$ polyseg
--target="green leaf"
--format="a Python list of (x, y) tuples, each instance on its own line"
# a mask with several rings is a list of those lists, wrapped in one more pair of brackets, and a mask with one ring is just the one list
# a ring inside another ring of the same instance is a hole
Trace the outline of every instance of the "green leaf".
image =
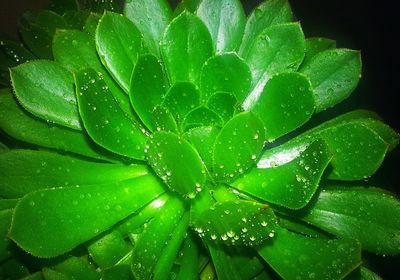
[(305, 211), (297, 215), (303, 220), (337, 236), (358, 239), (362, 245), (362, 248), (375, 253), (384, 254), (398, 254), (400, 251), (400, 201), (393, 196), (379, 189), (348, 186), (331, 186), (322, 190), (315, 202)]
[(131, 275), (131, 272), (130, 265), (126, 264), (122, 265), (117, 265), (108, 269), (103, 270), (102, 276), (101, 279), (104, 280), (126, 279), (130, 279)]
[(277, 228), (275, 238), (258, 250), (261, 257), (284, 279), (296, 279), (297, 276), (300, 279), (319, 279), (324, 280), (337, 279), (341, 279), (358, 266), (361, 262), (361, 248), (359, 243), (355, 241), (346, 239), (330, 240), (306, 237), (302, 235), (290, 232), (281, 228)]
[(347, 98), (356, 87), (361, 76), (361, 61), (360, 52), (346, 49), (334, 49), (321, 52), (316, 55), (307, 63), (302, 67), (300, 71), (309, 77), (314, 90), (317, 113), (333, 106)]
[(0, 69), (8, 72), (8, 68), (18, 65), (36, 58), (33, 54), (26, 49), (22, 44), (9, 40), (4, 40), (0, 39)]
[(86, 156), (99, 159), (113, 159), (113, 157), (109, 157), (105, 152), (99, 148), (82, 132), (51, 124), (36, 118), (21, 108), (8, 89), (0, 91), (0, 128), (6, 133), (16, 139), (40, 146), (75, 153)]
[(368, 120), (359, 120), (340, 122), (336, 123), (334, 119), (306, 132), (279, 146), (266, 151), (259, 161), (258, 166), (269, 167), (283, 164), (290, 161), (300, 153), (311, 142), (318, 138), (324, 139), (333, 155), (330, 171), (326, 173), (330, 179), (346, 180), (358, 180), (371, 175), (376, 171), (382, 162), (389, 146), (373, 129), (368, 127)]
[(336, 48), (336, 41), (326, 38), (316, 37), (312, 37), (314, 38), (307, 38), (305, 44), (306, 42), (306, 51), (304, 59), (302, 63), (302, 65), (303, 65), (309, 62), (314, 56), (323, 51)]
[(267, 205), (241, 200), (235, 200), (233, 201), (227, 201), (213, 205), (210, 209), (204, 211), (197, 220), (194, 221), (195, 231), (202, 237), (213, 243), (235, 246), (257, 246), (261, 244), (266, 240), (273, 237), (276, 228), (277, 222), (276, 218), (271, 208)]
[(92, 185), (102, 183), (110, 183), (125, 180), (130, 178), (147, 174), (149, 171), (144, 165), (129, 165), (92, 162), (68, 156), (50, 152), (43, 151), (21, 150), (12, 150), (0, 155), (0, 174), (2, 178), (0, 185), (0, 195), (4, 197), (11, 198), (21, 197), (28, 193), (41, 189), (66, 186), (87, 185)]
[(152, 121), (153, 122), (152, 126), (155, 127), (155, 131), (160, 131), (177, 132), (178, 130), (178, 126), (175, 119), (171, 112), (166, 108), (162, 106), (156, 106), (152, 113), (153, 114)]
[(79, 11), (73, 10), (67, 10), (63, 15), (63, 17), (67, 24), (68, 28), (69, 29), (73, 29), (80, 30), (84, 29), (85, 24), (86, 22), (93, 13), (87, 10), (77, 10)]
[(251, 47), (248, 55), (244, 57), (250, 68), (252, 75), (252, 89), (249, 95), (243, 103), (243, 107), (247, 109), (253, 100), (261, 93), (269, 79), (274, 75), (278, 73), (296, 71), (303, 59), (305, 54), (305, 39), (299, 23), (288, 23), (290, 24), (275, 25), (266, 29), (257, 37), (255, 39), (254, 43)]
[(242, 40), (244, 30), (246, 21), (246, 17), (241, 2), (238, 0), (202, 0), (197, 8), (196, 14), (206, 25), (212, 37), (214, 44), (214, 49), (219, 53), (233, 51), (237, 50)]
[(142, 33), (147, 46), (153, 55), (159, 56), (159, 44), (166, 29), (172, 18), (172, 12), (171, 8), (166, 0), (135, 0), (131, 1), (126, 1), (124, 8), (124, 15), (133, 22)]
[(284, 73), (273, 76), (268, 82), (259, 96), (252, 96), (253, 100), (247, 99), (248, 109), (256, 115), (263, 121), (266, 132), (266, 140), (272, 141), (292, 131), (307, 122), (310, 118), (314, 110), (315, 102), (310, 82), (306, 77), (298, 73)]
[(171, 190), (189, 198), (194, 198), (196, 192), (200, 192), (206, 180), (206, 176), (204, 166), (197, 152), (187, 141), (176, 135), (170, 132), (156, 132), (150, 139), (147, 144), (147, 160), (149, 164), (160, 178), (164, 181)]
[(183, 0), (179, 2), (175, 10), (174, 9), (173, 17), (177, 17), (179, 15), (184, 11), (189, 11), (187, 12), (195, 13), (198, 7), (202, 0)]
[(200, 105), (200, 93), (198, 89), (194, 84), (187, 82), (180, 82), (173, 85), (169, 90), (164, 99), (163, 104), (173, 115), (177, 123), (180, 124), (183, 122), (185, 116), (192, 110)]
[[(87, 258), (83, 257), (77, 257), (73, 256), (67, 258), (63, 261), (53, 266), (54, 271), (61, 273), (67, 276), (67, 279), (80, 279), (95, 280), (99, 279), (99, 274), (95, 267), (89, 262)], [(54, 279), (59, 279), (58, 277)]]
[(165, 94), (168, 81), (166, 80), (162, 65), (161, 65), (156, 56), (151, 55), (141, 55), (139, 57), (131, 78), (130, 87), (130, 96), (131, 104), (142, 121), (150, 130), (154, 131), (154, 128), (152, 124), (152, 113), (157, 105), (161, 105)]
[(6, 259), (11, 256), (11, 252), (9, 251), (10, 241), (7, 237), (8, 231), (10, 227), (12, 218), (13, 212), (12, 210), (1, 210), (0, 213), (0, 262), (2, 262)]
[(227, 122), (220, 132), (216, 139), (213, 151), (213, 168), (215, 176), (219, 180), (223, 179), (231, 180), (238, 175), (241, 174), (249, 168), (254, 165), (263, 147), (265, 138), (265, 132), (262, 121), (250, 112), (245, 112), (237, 115)]
[(198, 275), (198, 266), (199, 250), (194, 238), (190, 234), (185, 240), (183, 246), (180, 256), (181, 261), (181, 265), (176, 280), (193, 280), (197, 279)]
[(241, 46), (240, 47), (239, 55), (243, 57), (247, 57), (250, 51), (251, 46), (255, 41), (258, 36), (262, 33), (264, 29), (271, 26), (288, 22), (292, 21), (292, 12), (289, 4), (287, 0), (270, 0), (268, 1), (264, 1), (257, 7), (252, 11), (247, 20), (247, 21)]
[[(21, 247), (32, 255), (40, 257), (53, 257), (69, 251), (78, 245), (101, 233), (143, 206), (164, 191), (158, 180), (150, 174), (119, 183), (78, 187), (68, 187), (42, 190), (31, 193), (23, 197), (15, 209), (13, 220), (9, 236)], [(36, 225), (33, 227), (26, 227), (27, 224)]]
[(96, 52), (95, 40), (83, 32), (75, 30), (58, 30), (54, 38), (53, 45), (53, 51), (55, 60), (72, 72), (75, 73), (83, 69), (91, 68), (93, 69), (102, 75), (107, 86), (117, 102), (124, 112), (132, 118), (135, 116), (130, 104), (129, 98), (107, 72), (104, 68)]
[(216, 112), (221, 116), (224, 121), (225, 122), (229, 121), (233, 116), (235, 111), (235, 107), (237, 103), (237, 100), (235, 96), (230, 93), (224, 92), (218, 92), (210, 96), (210, 97), (207, 102), (207, 107)]
[(52, 10), (60, 14), (64, 13), (65, 11), (72, 10), (77, 10), (79, 7), (79, 5), (77, 1), (75, 0), (51, 0), (48, 6), (48, 9)]
[(70, 72), (56, 63), (51, 61), (41, 60), (37, 60), (32, 62), (26, 63), (11, 69), (11, 77), (15, 94), (18, 100), (25, 109), (31, 113), (45, 120), (54, 122), (73, 129), (82, 130), (75, 93), (73, 76)]
[(90, 10), (95, 11), (99, 13), (104, 13), (102, 12), (110, 11), (118, 13), (122, 13), (122, 6), (120, 1), (116, 0), (88, 0), (86, 4), (87, 5), (88, 5)]
[(96, 34), (97, 27), (102, 16), (103, 15), (91, 12), (85, 19), (84, 24), (82, 28), (85, 33), (94, 38), (95, 38)]
[(129, 92), (129, 87), (131, 75), (139, 55), (142, 51), (143, 44), (141, 33), (131, 21), (125, 17), (111, 12), (105, 12), (105, 13), (100, 20), (96, 32), (96, 44), (98, 53), (103, 63), (108, 70), (125, 91)]
[(183, 12), (168, 25), (161, 43), (161, 52), (171, 84), (175, 84), (177, 82), (191, 82), (198, 85), (200, 70), (204, 63), (213, 53), (213, 49), (211, 36), (203, 22), (197, 17), (187, 12)]
[(376, 274), (372, 271), (361, 265), (359, 268), (354, 271), (344, 279), (348, 280), (382, 280), (382, 278), (378, 275)]
[(1, 200), (0, 198), (0, 211), (2, 210), (6, 210), (15, 208), (16, 205), (19, 200), (20, 199), (6, 199), (2, 198)]
[(219, 127), (219, 128), (223, 126), (223, 119), (215, 112), (208, 108), (204, 106), (199, 106), (188, 113), (185, 118), (182, 126), (185, 131), (186, 131), (195, 127), (204, 126), (210, 126)]
[(34, 23), (25, 19), (20, 21), (19, 27), (19, 31), (24, 42), (32, 52), (38, 57), (44, 59), (52, 59), (53, 57), (51, 46), (52, 37), (46, 29)]
[(140, 160), (144, 158), (144, 147), (147, 140), (147, 135), (145, 130), (137, 123), (131, 120), (122, 110), (107, 87), (102, 75), (98, 75), (98, 73), (92, 69), (87, 69), (76, 72), (75, 80), (77, 91), (77, 97), (79, 110), (85, 129), (93, 140), (101, 146), (109, 150), (118, 154)]
[(0, 278), (5, 279), (20, 279), (29, 275), (29, 273), (28, 269), (21, 261), (16, 259), (17, 258), (9, 258), (2, 263), (0, 271)]
[[(67, 28), (67, 24), (64, 18), (58, 14), (52, 11), (47, 10), (43, 10), (38, 13), (38, 14), (36, 18), (35, 23), (39, 25), (41, 27), (47, 30), (50, 35), (51, 39), (52, 39), (57, 29), (63, 29)], [(49, 43), (50, 47), (51, 45), (51, 41), (47, 43)]]
[(201, 72), (201, 81), (202, 99), (205, 103), (215, 92), (227, 92), (233, 94), (239, 102), (242, 102), (246, 97), (250, 89), (251, 81), (251, 73), (247, 64), (239, 57), (234, 53), (224, 53), (212, 57), (207, 60), (204, 65)]
[(186, 230), (188, 226), (189, 218), (186, 208), (180, 198), (170, 198), (163, 207), (159, 215), (152, 220), (148, 225), (137, 241), (133, 250), (132, 258), (134, 261), (131, 268), (135, 279), (165, 279), (165, 275), (169, 275), (163, 273), (168, 272), (172, 266), (181, 244), (186, 234)]
[(331, 159), (331, 155), (329, 150), (323, 140), (317, 140), (308, 146), (307, 148), (291, 161), (277, 167), (261, 168), (253, 169), (242, 177), (233, 182), (232, 185), (236, 188), (266, 201), (292, 209), (298, 209), (307, 205), (318, 188), (319, 182), (324, 171)]

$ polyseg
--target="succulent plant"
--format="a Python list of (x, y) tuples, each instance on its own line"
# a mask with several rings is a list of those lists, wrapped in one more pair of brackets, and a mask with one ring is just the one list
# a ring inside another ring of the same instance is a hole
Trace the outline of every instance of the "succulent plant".
[(320, 113), (346, 99), (355, 88), (361, 76), (360, 52), (336, 47), (335, 41), (324, 38), (305, 38), (299, 22), (295, 22), (288, 2), (284, 0), (266, 0), (246, 16), (239, 0), (183, 0), (174, 11), (166, 0), (133, 0), (120, 2), (91, 0), (80, 4), (72, 0), (54, 0), (46, 10), (22, 17), (20, 28), (23, 44), (4, 38), (0, 43), (1, 82), (4, 86), (0, 93), (0, 125), (4, 141), (0, 148), (0, 279), (344, 279), (380, 279), (363, 263), (362, 250), (383, 255), (400, 254), (400, 203), (396, 197), (383, 189), (364, 185), (363, 180), (376, 172), (387, 153), (398, 144), (399, 136), (373, 112), (362, 110), (352, 111), (311, 128), (305, 124)]

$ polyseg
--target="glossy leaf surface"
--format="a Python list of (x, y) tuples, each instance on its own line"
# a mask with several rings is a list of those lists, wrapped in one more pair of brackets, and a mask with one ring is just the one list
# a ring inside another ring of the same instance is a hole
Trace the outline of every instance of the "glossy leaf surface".
[(99, 21), (96, 32), (96, 45), (98, 53), (103, 63), (108, 70), (127, 93), (129, 89), (131, 75), (139, 55), (142, 51), (143, 44), (141, 33), (131, 21), (125, 17), (115, 13), (106, 12)]
[(165, 31), (161, 44), (161, 52), (171, 84), (178, 82), (191, 82), (198, 85), (200, 70), (204, 63), (213, 53), (213, 48), (211, 36), (203, 22), (197, 17), (187, 12), (184, 12), (172, 21)]
[(61, 125), (80, 130), (81, 127), (75, 93), (73, 77), (71, 73), (56, 63), (51, 61), (40, 60), (24, 64), (11, 69), (11, 77), (16, 97), (23, 107), (33, 114), (45, 120), (51, 121)]
[[(161, 194), (164, 190), (157, 180), (153, 176), (147, 175), (116, 184), (109, 184), (80, 187), (69, 187), (44, 190), (31, 193), (25, 196), (16, 207), (10, 233), (11, 238), (23, 249), (35, 256), (46, 257), (53, 257), (67, 252), (83, 242), (97, 235), (129, 215), (147, 203), (153, 198)], [(26, 223), (32, 225), (32, 227), (26, 227)]]
[(177, 132), (178, 130), (178, 124), (177, 124), (175, 119), (170, 110), (165, 107), (161, 106), (156, 106), (152, 113), (152, 125), (155, 129), (155, 131), (160, 131)]
[(30, 51), (38, 57), (44, 59), (52, 59), (53, 57), (51, 46), (52, 37), (46, 28), (40, 26), (31, 19), (24, 18), (20, 22), (19, 27), (19, 31), (24, 42), (28, 47)]
[(307, 63), (301, 68), (301, 72), (308, 76), (314, 89), (316, 104), (316, 108), (317, 112), (322, 111), (337, 104), (347, 98), (355, 88), (357, 85), (361, 75), (361, 60), (359, 52), (345, 49), (334, 49), (324, 51), (316, 55)]
[(302, 63), (303, 65), (307, 63), (316, 55), (321, 52), (326, 50), (335, 48), (337, 43), (333, 40), (326, 38), (316, 37), (312, 37), (314, 38), (307, 38), (305, 44), (306, 42), (306, 51), (304, 59)]
[(219, 128), (222, 127), (223, 123), (223, 119), (215, 112), (208, 108), (204, 106), (201, 106), (194, 109), (187, 114), (182, 125), (184, 130), (186, 131), (192, 128), (202, 126), (214, 126)]
[(301, 219), (326, 231), (341, 237), (354, 238), (361, 242), (363, 249), (380, 254), (398, 254), (400, 251), (400, 203), (396, 198), (380, 189), (346, 186), (331, 186), (322, 190), (318, 196), (316, 202), (311, 205), (311, 207), (299, 215)]
[(77, 95), (79, 110), (85, 129), (93, 140), (101, 146), (109, 150), (118, 154), (136, 159), (144, 159), (144, 147), (147, 140), (146, 131), (137, 123), (129, 119), (121, 109), (108, 88), (102, 76), (92, 69), (78, 71), (75, 76), (75, 81), (77, 89)]
[(261, 244), (267, 239), (273, 237), (276, 228), (277, 220), (272, 210), (267, 205), (246, 201), (237, 200), (233, 201), (228, 201), (215, 204), (210, 209), (203, 212), (198, 219), (194, 221), (195, 231), (202, 237), (208, 240), (210, 244), (215, 243), (237, 246), (257, 246)]
[(0, 210), (0, 261), (2, 262), (6, 259), (11, 255), (11, 252), (9, 251), (10, 241), (7, 237), (8, 231), (10, 227), (13, 211), (11, 210)]
[(303, 207), (308, 204), (318, 187), (320, 179), (331, 158), (331, 155), (327, 146), (323, 141), (317, 140), (311, 144), (297, 157), (291, 161), (283, 165), (276, 167), (252, 169), (242, 177), (235, 181), (232, 185), (237, 188), (245, 192), (264, 200), (275, 204), (293, 209), (298, 209)]
[(245, 112), (237, 115), (227, 122), (220, 132), (215, 141), (213, 159), (213, 168), (215, 176), (218, 179), (230, 180), (245, 171), (250, 167), (255, 164), (257, 157), (260, 153), (264, 145), (265, 135), (263, 124), (258, 118), (251, 113)]
[(158, 132), (153, 134), (152, 138), (148, 142), (147, 154), (146, 154), (149, 165), (153, 168), (156, 173), (169, 187), (173, 191), (185, 196), (194, 198), (195, 193), (201, 191), (206, 179), (204, 167), (200, 158), (197, 152), (188, 142), (177, 135), (169, 132)]
[(207, 102), (207, 107), (216, 112), (223, 118), (224, 122), (226, 122), (233, 117), (235, 111), (235, 107), (237, 103), (237, 100), (233, 94), (224, 92), (218, 92), (210, 96), (210, 97)]
[(242, 38), (246, 21), (246, 17), (242, 6), (240, 0), (202, 0), (196, 10), (197, 16), (205, 23), (212, 37), (214, 43), (214, 47), (217, 53), (233, 51), (237, 50), (242, 40)]
[(278, 228), (274, 239), (260, 249), (258, 251), (261, 257), (265, 259), (270, 266), (284, 279), (296, 279), (297, 276), (301, 279), (308, 279), (312, 278), (329, 280), (330, 279), (341, 279), (361, 263), (361, 252), (360, 244), (356, 241), (344, 239), (332, 240), (310, 238), (299, 234), (293, 233), (281, 228)]
[(202, 99), (205, 103), (215, 92), (227, 92), (233, 94), (239, 102), (242, 102), (246, 97), (250, 88), (251, 82), (251, 73), (249, 68), (245, 62), (234, 53), (226, 53), (218, 55), (212, 57), (206, 61), (201, 71), (201, 81)]

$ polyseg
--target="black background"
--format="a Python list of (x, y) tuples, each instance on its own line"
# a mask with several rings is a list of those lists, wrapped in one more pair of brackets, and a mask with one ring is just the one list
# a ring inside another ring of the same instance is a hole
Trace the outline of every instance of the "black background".
[[(320, 114), (320, 118), (327, 118), (349, 110), (363, 108), (375, 111), (391, 126), (396, 130), (400, 132), (400, 122), (397, 97), (399, 93), (398, 85), (400, 81), (400, 59), (399, 40), (400, 35), (399, 12), (395, 1), (349, 0), (326, 1), (322, 0), (292, 0), (291, 3), (296, 19), (300, 21), (307, 37), (322, 36), (337, 40), (337, 46), (361, 50), (363, 63), (363, 76), (359, 85), (350, 98), (334, 108)], [(24, 10), (41, 8), (46, 0), (16, 0), (2, 2), (2, 7), (0, 11), (0, 31), (16, 36), (16, 25), (17, 19)], [(398, 173), (400, 165), (400, 149), (398, 148), (388, 155), (383, 167), (367, 184), (383, 186), (399, 194), (398, 181)], [(370, 255), (376, 262), (373, 268), (381, 274), (384, 279), (400, 279), (400, 258), (386, 257), (384, 258)], [(249, 11), (262, 1), (242, 1), (247, 11)]]

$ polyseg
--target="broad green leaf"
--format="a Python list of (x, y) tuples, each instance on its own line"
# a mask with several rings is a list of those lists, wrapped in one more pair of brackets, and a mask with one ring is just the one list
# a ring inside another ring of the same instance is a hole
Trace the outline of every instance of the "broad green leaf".
[(305, 39), (299, 23), (290, 23), (286, 24), (276, 25), (265, 29), (258, 37), (256, 37), (248, 55), (244, 57), (251, 70), (252, 76), (252, 89), (249, 95), (243, 103), (244, 110), (246, 109), (251, 105), (252, 101), (258, 97), (263, 90), (265, 85), (272, 76), (278, 73), (296, 71), (303, 59), (305, 54)]
[(316, 102), (316, 111), (319, 112), (333, 106), (347, 98), (356, 87), (361, 76), (361, 61), (360, 52), (346, 49), (334, 49), (321, 52), (316, 55), (307, 63), (301, 68), (301, 72), (308, 76), (314, 89), (314, 93)]
[(96, 32), (96, 45), (98, 53), (103, 63), (108, 70), (127, 93), (129, 89), (131, 75), (139, 55), (142, 51), (142, 36), (140, 32), (132, 22), (122, 15), (109, 12), (106, 12), (99, 21)]
[(198, 246), (194, 238), (189, 234), (185, 240), (183, 246), (180, 256), (181, 265), (176, 280), (194, 280), (198, 278), (198, 265), (199, 251)]
[(184, 133), (184, 137), (195, 147), (203, 161), (209, 170), (212, 166), (213, 154), (213, 147), (215, 140), (219, 133), (220, 129), (211, 126), (205, 127), (196, 127)]
[(197, 16), (205, 23), (212, 37), (214, 44), (214, 49), (219, 53), (234, 51), (238, 49), (242, 40), (244, 30), (246, 22), (246, 17), (241, 2), (238, 0), (202, 0), (196, 10)]
[(96, 34), (97, 27), (100, 20), (102, 16), (103, 15), (91, 12), (87, 17), (82, 28), (85, 33), (94, 38), (95, 38)]
[(92, 242), (88, 247), (88, 252), (91, 258), (97, 265), (103, 269), (114, 266), (116, 264), (131, 250), (131, 246), (126, 242), (120, 232), (116, 230), (111, 230), (104, 235)]
[(136, 112), (144, 124), (151, 130), (155, 129), (152, 125), (152, 113), (156, 106), (161, 104), (166, 91), (167, 83), (163, 69), (163, 67), (155, 56), (151, 55), (141, 55), (139, 57), (131, 78), (130, 87), (130, 97), (131, 103)]
[(257, 246), (261, 244), (266, 240), (273, 237), (276, 228), (277, 222), (276, 218), (271, 208), (267, 205), (241, 200), (236, 200), (232, 201), (227, 201), (213, 205), (210, 209), (204, 211), (197, 220), (194, 221), (194, 230), (198, 233), (200, 237), (207, 239), (210, 244), (215, 243), (234, 246)]
[(0, 126), (3, 131), (14, 138), (29, 143), (44, 147), (51, 148), (74, 153), (94, 158), (103, 159), (113, 159), (98, 147), (82, 132), (51, 124), (36, 118), (21, 108), (7, 88), (5, 90), (0, 91)]
[(202, 101), (205, 102), (216, 92), (227, 92), (233, 94), (239, 102), (243, 102), (247, 95), (250, 89), (252, 79), (250, 70), (247, 64), (239, 57), (234, 53), (223, 53), (209, 58), (205, 63), (201, 71), (201, 81)]
[(146, 45), (154, 55), (159, 56), (159, 45), (165, 30), (170, 22), (172, 17), (172, 11), (169, 3), (165, 0), (133, 0), (131, 1), (126, 1), (124, 8), (124, 13), (127, 18), (133, 22), (143, 35)]
[(305, 44), (306, 42), (306, 51), (304, 59), (302, 63), (302, 65), (306, 64), (307, 63), (316, 55), (321, 52), (326, 50), (335, 48), (336, 46), (336, 41), (326, 38), (316, 37), (312, 37), (314, 38), (307, 38)]
[(36, 58), (36, 57), (21, 44), (10, 40), (6, 40), (0, 39), (0, 69), (8, 72), (8, 68), (18, 65)]
[(215, 112), (208, 108), (204, 106), (199, 106), (191, 111), (186, 115), (182, 126), (185, 131), (186, 131), (195, 127), (204, 126), (210, 126), (217, 127), (219, 128), (223, 126), (223, 119)]
[(203, 22), (196, 16), (187, 12), (183, 12), (169, 24), (165, 32), (160, 46), (162, 55), (171, 84), (175, 84), (177, 82), (191, 82), (197, 85), (199, 84), (200, 75), (200, 71), (204, 63), (213, 53), (213, 49), (211, 36)]
[[(35, 21), (36, 24), (45, 29), (49, 32), (51, 39), (52, 39), (57, 29), (63, 29), (67, 28), (67, 24), (64, 18), (58, 14), (52, 11), (47, 10), (43, 10), (38, 13), (38, 14)], [(51, 45), (51, 40), (49, 43), (50, 47)]]
[(90, 185), (115, 182), (125, 180), (134, 177), (148, 174), (149, 170), (144, 165), (130, 165), (92, 162), (72, 157), (51, 152), (27, 150), (12, 150), (0, 155), (0, 175), (2, 179), (0, 183), (0, 195), (4, 197), (13, 198), (21, 197), (28, 193), (38, 190), (57, 187), (83, 185)]
[[(95, 280), (99, 279), (99, 274), (95, 267), (90, 263), (86, 257), (78, 257), (72, 256), (67, 258), (63, 261), (51, 267), (55, 271), (61, 273), (65, 275), (70, 279), (80, 279)], [(59, 279), (58, 277), (54, 279)]]
[(107, 280), (126, 279), (130, 279), (131, 275), (131, 271), (130, 266), (131, 265), (125, 264), (121, 265), (117, 265), (108, 269), (103, 270), (101, 279), (103, 280)]
[(290, 232), (282, 228), (277, 228), (275, 238), (258, 250), (261, 257), (265, 259), (270, 266), (284, 279), (319, 279), (324, 280), (341, 279), (361, 264), (361, 249), (360, 244), (356, 241), (346, 239), (330, 240), (306, 237), (302, 235)]
[(169, 110), (163, 106), (156, 106), (152, 113), (152, 125), (155, 129), (153, 130), (158, 131), (178, 132), (178, 126), (175, 119), (170, 110)]
[(0, 210), (0, 262), (2, 262), (10, 256), (11, 256), (11, 252), (9, 251), (10, 241), (7, 237), (8, 232), (11, 224), (11, 222), (13, 211), (11, 210)]
[[(20, 279), (23, 280), (43, 280), (44, 274), (40, 271), (41, 272), (36, 272), (28, 275), (23, 278)], [(63, 280), (61, 279), (56, 279), (59, 280)], [(51, 279), (46, 279), (49, 280)]]
[(359, 268), (354, 271), (349, 275), (344, 279), (346, 280), (382, 280), (382, 278), (378, 275), (372, 271), (361, 265)]
[(73, 129), (82, 130), (75, 93), (73, 75), (67, 70), (53, 61), (40, 60), (36, 60), (16, 67), (11, 69), (11, 77), (15, 94), (18, 100), (25, 109), (31, 113), (45, 120), (54, 122)]
[(67, 24), (68, 28), (69, 29), (73, 29), (80, 30), (84, 29), (85, 24), (88, 19), (92, 13), (90, 11), (86, 10), (77, 10), (79, 11), (73, 10), (67, 10), (63, 15), (63, 17)]
[(60, 14), (64, 13), (65, 11), (72, 10), (77, 10), (79, 7), (79, 3), (76, 1), (78, 0), (51, 0), (47, 7), (47, 8), (56, 12)]
[(87, 2), (86, 0), (86, 5), (88, 5), (90, 9), (90, 10), (95, 11), (99, 13), (104, 13), (102, 12), (110, 11), (118, 13), (122, 13), (122, 4), (120, 1), (116, 0), (88, 0)]
[[(42, 257), (53, 257), (69, 251), (78, 245), (101, 233), (140, 208), (159, 195), (164, 191), (158, 180), (150, 174), (119, 183), (78, 187), (68, 187), (42, 190), (31, 193), (23, 197), (15, 209), (13, 220), (9, 236), (21, 247), (32, 255)], [(32, 227), (26, 227), (27, 224), (35, 225)]]
[(321, 140), (317, 140), (311, 144), (297, 157), (285, 164), (275, 167), (253, 169), (232, 183), (235, 188), (272, 203), (292, 209), (298, 209), (307, 205), (316, 191), (318, 187), (321, 177), (331, 158), (331, 154), (326, 144)]
[(398, 199), (380, 189), (349, 186), (331, 186), (322, 190), (315, 202), (303, 212), (297, 215), (303, 220), (337, 236), (358, 239), (362, 245), (362, 248), (375, 253), (384, 254), (398, 254), (400, 251), (400, 203)]
[[(270, 79), (259, 96), (251, 96), (255, 99), (248, 103), (248, 109), (256, 115), (263, 121), (266, 132), (266, 140), (272, 141), (292, 131), (307, 122), (310, 118), (314, 110), (315, 104), (314, 98), (310, 82), (306, 77), (298, 73), (283, 73), (274, 76)], [(251, 101), (249, 99), (245, 101)]]
[(25, 19), (22, 19), (19, 25), (19, 31), (24, 42), (30, 50), (38, 57), (44, 59), (52, 59), (53, 57), (51, 46), (52, 37), (46, 29), (36, 24)]
[(243, 57), (247, 57), (250, 51), (251, 46), (255, 41), (258, 36), (262, 33), (264, 29), (271, 26), (288, 22), (292, 21), (292, 12), (289, 4), (287, 0), (271, 0), (267, 1), (264, 1), (257, 7), (252, 11), (247, 20), (244, 33), (243, 39), (241, 44), (240, 49), (239, 55)]
[(216, 112), (223, 118), (224, 122), (226, 122), (233, 117), (235, 111), (235, 107), (237, 103), (237, 99), (236, 98), (233, 94), (225, 92), (217, 92), (211, 96), (210, 97), (207, 102), (207, 107)]
[(184, 11), (188, 11), (192, 13), (195, 13), (198, 7), (202, 0), (184, 0), (180, 1), (174, 11), (173, 16), (174, 17), (176, 17)]
[(0, 199), (0, 211), (3, 210), (11, 209), (15, 208), (16, 205), (19, 200), (20, 199), (2, 199), (4, 198)]
[(83, 69), (92, 68), (103, 76), (106, 86), (110, 91), (124, 112), (132, 118), (134, 117), (134, 113), (130, 105), (129, 98), (107, 72), (104, 68), (97, 54), (94, 38), (91, 38), (90, 36), (83, 32), (75, 30), (57, 30), (53, 42), (53, 51), (55, 60), (72, 72), (75, 73)]
[(163, 207), (159, 215), (152, 220), (148, 225), (137, 241), (134, 248), (132, 257), (133, 261), (132, 266), (132, 270), (133, 274), (136, 279), (165, 279), (161, 272), (166, 271), (171, 267), (179, 250), (180, 244), (183, 240), (186, 234), (186, 230), (188, 226), (189, 218), (185, 205), (179, 198), (170, 198)]
[(164, 181), (171, 190), (192, 199), (198, 191), (200, 192), (206, 180), (206, 176), (204, 166), (199, 155), (191, 144), (177, 135), (170, 132), (156, 132), (150, 139), (147, 144), (148, 145), (146, 157), (149, 164), (160, 178)]
[(383, 160), (388, 148), (388, 144), (371, 128), (369, 128), (367, 119), (359, 121), (343, 122), (336, 123), (335, 119), (306, 132), (279, 146), (266, 151), (258, 163), (258, 167), (268, 167), (280, 165), (290, 161), (300, 153), (311, 142), (318, 138), (323, 139), (327, 144), (333, 156), (331, 163), (331, 167), (327, 173), (328, 177), (332, 179), (345, 180), (358, 180), (371, 175), (378, 169)]
[(215, 141), (213, 152), (213, 170), (216, 178), (220, 180), (225, 179), (231, 180), (238, 175), (241, 174), (256, 163), (258, 156), (262, 150), (265, 139), (265, 132), (262, 121), (250, 112), (245, 112), (237, 115), (227, 122), (220, 132)]
[(42, 269), (43, 278), (46, 280), (69, 280), (70, 278), (66, 275), (63, 273), (45, 267), (45, 268)]
[(169, 90), (164, 99), (163, 104), (173, 115), (177, 123), (181, 124), (185, 116), (192, 110), (200, 105), (200, 93), (198, 89), (194, 84), (187, 82), (181, 82), (173, 85)]
[(317, 238), (332, 238), (332, 235), (322, 230), (296, 218), (287, 216), (282, 214), (276, 213), (278, 217), (279, 222), (279, 226), (280, 226), (292, 232), (302, 234), (308, 237)]
[(0, 269), (0, 278), (3, 279), (20, 279), (29, 275), (29, 273), (28, 269), (21, 261), (16, 259), (17, 258), (10, 258), (2, 262)]
[(77, 91), (77, 97), (79, 110), (84, 127), (92, 139), (101, 146), (115, 153), (139, 160), (144, 159), (144, 147), (147, 140), (147, 136), (146, 132), (140, 125), (129, 118), (119, 106), (106, 84), (102, 75), (98, 75), (98, 73), (92, 69), (85, 69), (75, 73), (75, 80)]

